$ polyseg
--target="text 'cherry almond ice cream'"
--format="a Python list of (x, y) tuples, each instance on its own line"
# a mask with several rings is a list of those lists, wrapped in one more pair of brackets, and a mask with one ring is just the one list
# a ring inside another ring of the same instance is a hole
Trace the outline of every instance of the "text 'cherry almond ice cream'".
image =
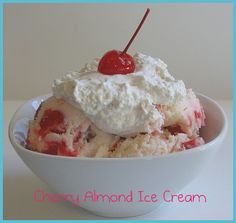
[(34, 120), (30, 121), (27, 140), (27, 147), (32, 150), (43, 153), (67, 156), (94, 157), (138, 157), (159, 155), (189, 149), (205, 143), (199, 135), (199, 129), (205, 125), (205, 115), (202, 107), (197, 97), (191, 89), (186, 89), (183, 81), (177, 80), (168, 73), (167, 66), (162, 60), (153, 58), (141, 53), (136, 53), (133, 57), (135, 65), (134, 72), (127, 74), (106, 75), (99, 72), (98, 69), (100, 59), (96, 59), (87, 65), (79, 72), (73, 72), (66, 75), (60, 79), (56, 79), (52, 87), (53, 96), (42, 102), (35, 115)]

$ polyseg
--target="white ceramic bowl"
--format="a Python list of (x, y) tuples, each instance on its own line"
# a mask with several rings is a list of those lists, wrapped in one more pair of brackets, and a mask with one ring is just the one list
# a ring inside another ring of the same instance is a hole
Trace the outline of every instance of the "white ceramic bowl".
[[(160, 196), (158, 202), (141, 202), (139, 198), (139, 191), (149, 195), (154, 193), (161, 196), (165, 190), (169, 189), (173, 193), (177, 193), (199, 175), (200, 171), (205, 168), (207, 163), (212, 156), (221, 145), (226, 134), (227, 128), (227, 122), (226, 117), (221, 107), (211, 99), (198, 93), (198, 96), (204, 108), (207, 117), (206, 126), (201, 129), (201, 134), (205, 140), (206, 144), (193, 149), (157, 157), (129, 158), (93, 158), (65, 157), (42, 154), (25, 149), (23, 143), (26, 137), (27, 131), (28, 120), (33, 119), (34, 114), (41, 101), (48, 97), (48, 95), (39, 97), (28, 101), (19, 108), (14, 115), (10, 123), (9, 130), (9, 134), (10, 140), (15, 150), (28, 167), (43, 181), (53, 188), (56, 193), (63, 194), (69, 194), (80, 197), (80, 207), (99, 215), (110, 217), (127, 217), (139, 215), (152, 211), (164, 200)], [(110, 195), (114, 194), (110, 198), (114, 201), (119, 194), (129, 195), (132, 190), (133, 201), (129, 202), (119, 201), (121, 202), (109, 202), (105, 197), (104, 202), (99, 198), (99, 202), (86, 200), (86, 203), (82, 199), (86, 192), (94, 190), (97, 194)]]

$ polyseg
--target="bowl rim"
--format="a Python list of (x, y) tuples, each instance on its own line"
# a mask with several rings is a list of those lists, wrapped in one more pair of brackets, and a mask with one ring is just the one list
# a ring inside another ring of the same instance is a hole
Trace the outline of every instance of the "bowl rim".
[(14, 125), (14, 120), (19, 111), (25, 106), (25, 104), (31, 101), (38, 100), (41, 98), (45, 98), (44, 100), (49, 97), (53, 95), (51, 94), (47, 94), (36, 97), (26, 101), (22, 104), (18, 108), (13, 115), (9, 123), (8, 130), (8, 135), (11, 143), (16, 152), (18, 153), (17, 149), (18, 150), (22, 150), (27, 153), (37, 156), (47, 158), (61, 159), (78, 160), (92, 160), (109, 161), (107, 160), (113, 161), (117, 160), (121, 161), (130, 160), (144, 160), (161, 159), (167, 157), (175, 156), (194, 153), (199, 152), (201, 152), (210, 149), (207, 147), (210, 147), (216, 143), (219, 138), (225, 139), (224, 138), (227, 132), (228, 127), (228, 123), (226, 115), (223, 109), (222, 108), (216, 101), (209, 97), (203, 94), (196, 92), (194, 93), (198, 96), (197, 97), (203, 98), (211, 102), (219, 110), (222, 115), (223, 119), (223, 127), (218, 135), (213, 139), (211, 141), (204, 144), (200, 146), (195, 147), (192, 149), (185, 150), (177, 152), (172, 153), (168, 153), (161, 155), (148, 156), (138, 157), (110, 157), (112, 158), (106, 157), (82, 157), (76, 156), (78, 157), (63, 156), (47, 154), (34, 151), (28, 149), (23, 146), (15, 141), (15, 138), (13, 132), (15, 126)]

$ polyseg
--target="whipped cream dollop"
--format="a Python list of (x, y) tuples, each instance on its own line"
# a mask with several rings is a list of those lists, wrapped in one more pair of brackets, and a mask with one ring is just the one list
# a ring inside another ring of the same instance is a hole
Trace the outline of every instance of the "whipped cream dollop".
[(125, 75), (118, 74), (114, 75), (105, 75), (98, 72), (97, 70), (99, 59), (96, 59), (90, 63), (86, 64), (84, 68), (79, 72), (74, 72), (67, 74), (60, 79), (56, 79), (52, 87), (55, 98), (62, 98), (82, 111), (97, 127), (105, 132), (122, 136), (130, 136), (142, 132), (151, 132), (155, 129), (160, 129), (164, 122), (163, 117), (156, 107), (157, 104), (168, 105), (177, 103), (186, 96), (186, 89), (182, 80), (177, 80), (169, 74), (166, 64), (161, 60), (137, 52), (133, 57), (135, 62), (136, 67), (135, 72)]

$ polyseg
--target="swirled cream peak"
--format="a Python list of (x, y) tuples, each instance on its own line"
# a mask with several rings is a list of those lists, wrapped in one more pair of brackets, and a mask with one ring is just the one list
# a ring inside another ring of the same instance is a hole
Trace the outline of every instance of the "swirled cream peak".
[(163, 117), (156, 108), (156, 104), (166, 104), (164, 105), (174, 104), (186, 96), (186, 89), (183, 81), (174, 79), (169, 73), (167, 69), (167, 65), (162, 61), (140, 53), (136, 53), (134, 57), (136, 68), (135, 72), (125, 75), (104, 75), (96, 71), (100, 59), (95, 59), (92, 63), (86, 64), (84, 68), (79, 72), (73, 72), (66, 75), (60, 79), (56, 79), (52, 87), (54, 96), (58, 98), (62, 98), (83, 111), (88, 118), (99, 128), (105, 132), (122, 136), (134, 135), (141, 132), (150, 132), (154, 129), (160, 129), (164, 122)]

